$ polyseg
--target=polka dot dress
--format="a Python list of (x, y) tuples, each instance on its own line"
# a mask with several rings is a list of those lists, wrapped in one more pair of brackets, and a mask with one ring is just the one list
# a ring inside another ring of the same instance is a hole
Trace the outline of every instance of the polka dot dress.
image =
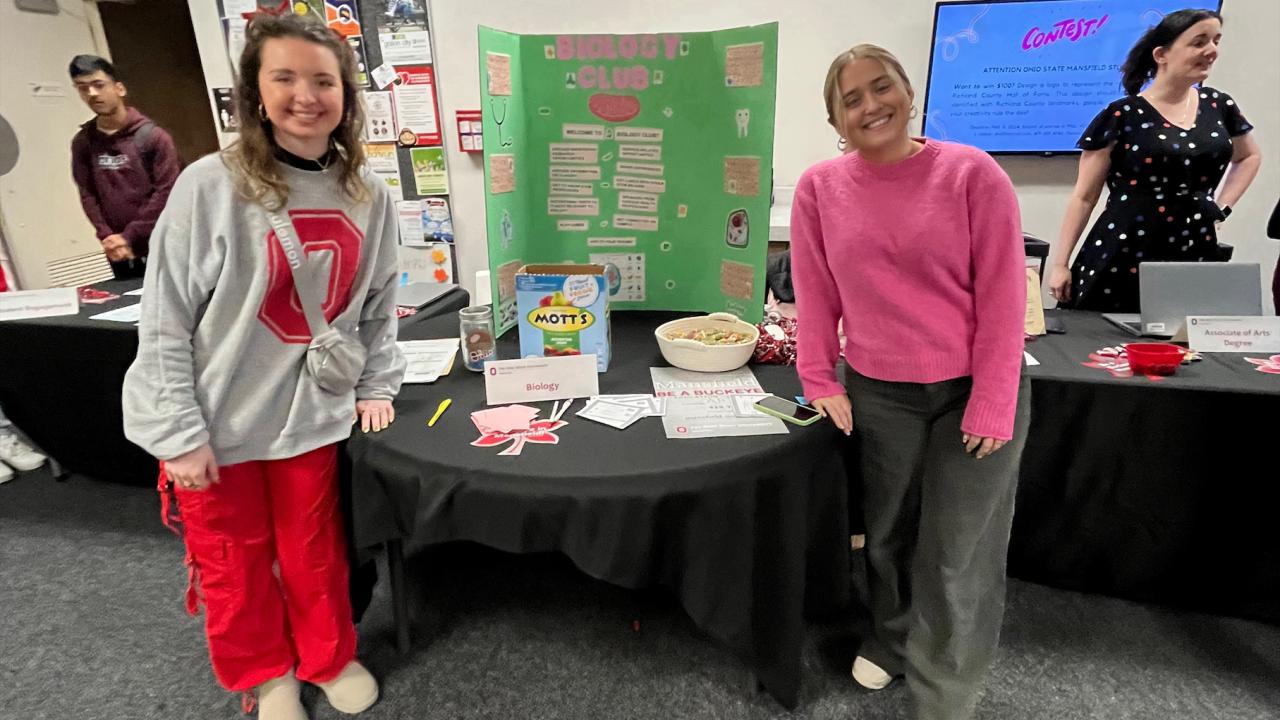
[(1213, 196), (1232, 156), (1232, 138), (1253, 130), (1228, 94), (1206, 87), (1200, 89), (1195, 123), (1187, 129), (1171, 124), (1142, 96), (1130, 96), (1111, 103), (1087, 128), (1076, 146), (1086, 151), (1111, 147), (1107, 183), (1109, 195), (1105, 209), (1085, 239), (1072, 268), (1072, 300), (1063, 307), (1109, 312), (1139, 313), (1138, 266), (1142, 262), (1218, 260), (1218, 249), (1214, 222), (1222, 217)]

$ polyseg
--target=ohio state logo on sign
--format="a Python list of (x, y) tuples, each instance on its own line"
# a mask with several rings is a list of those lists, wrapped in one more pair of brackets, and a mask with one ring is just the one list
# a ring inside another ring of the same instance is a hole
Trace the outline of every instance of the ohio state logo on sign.
[[(315, 210), (293, 210), (288, 213), (304, 253), (311, 262), (319, 262), (325, 254), (330, 256), (328, 286), (322, 309), (324, 316), (330, 322), (347, 307), (353, 282), (359, 266), (363, 235), (342, 211), (330, 209)], [(266, 234), (268, 265), (268, 287), (257, 316), (278, 338), (287, 343), (309, 343), (311, 336), (284, 251), (272, 229)]]

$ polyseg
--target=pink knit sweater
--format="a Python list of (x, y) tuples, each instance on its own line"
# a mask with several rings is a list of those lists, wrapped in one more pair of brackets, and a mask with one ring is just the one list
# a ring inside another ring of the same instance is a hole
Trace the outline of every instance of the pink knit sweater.
[(972, 375), (973, 387), (961, 427), (967, 434), (1011, 440), (1022, 360), (1026, 295), (1025, 258), (1017, 199), (1009, 178), (987, 154), (966, 145), (928, 140), (920, 153), (889, 166), (870, 163), (855, 152), (814, 165), (803, 174), (796, 189), (791, 220), (792, 266), (798, 309), (798, 370), (807, 398), (814, 399), (845, 392), (834, 373), (839, 353), (836, 324), (843, 317), (847, 360), (859, 374), (881, 381), (931, 383)]

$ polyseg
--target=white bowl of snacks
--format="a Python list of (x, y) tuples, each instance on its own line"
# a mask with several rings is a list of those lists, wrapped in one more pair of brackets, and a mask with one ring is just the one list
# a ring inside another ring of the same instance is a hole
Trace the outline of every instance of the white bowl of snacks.
[(655, 330), (655, 336), (663, 357), (674, 367), (701, 372), (723, 372), (736, 369), (744, 365), (751, 357), (759, 337), (757, 328), (730, 313), (718, 312), (710, 315), (684, 318), (664, 323)]

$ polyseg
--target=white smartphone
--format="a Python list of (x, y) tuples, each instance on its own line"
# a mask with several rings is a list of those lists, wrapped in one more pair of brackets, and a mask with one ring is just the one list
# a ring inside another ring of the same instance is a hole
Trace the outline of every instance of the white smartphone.
[(776, 396), (769, 395), (754, 403), (754, 407), (761, 412), (777, 417), (787, 422), (803, 426), (811, 425), (822, 417), (821, 413), (812, 407), (800, 405)]

